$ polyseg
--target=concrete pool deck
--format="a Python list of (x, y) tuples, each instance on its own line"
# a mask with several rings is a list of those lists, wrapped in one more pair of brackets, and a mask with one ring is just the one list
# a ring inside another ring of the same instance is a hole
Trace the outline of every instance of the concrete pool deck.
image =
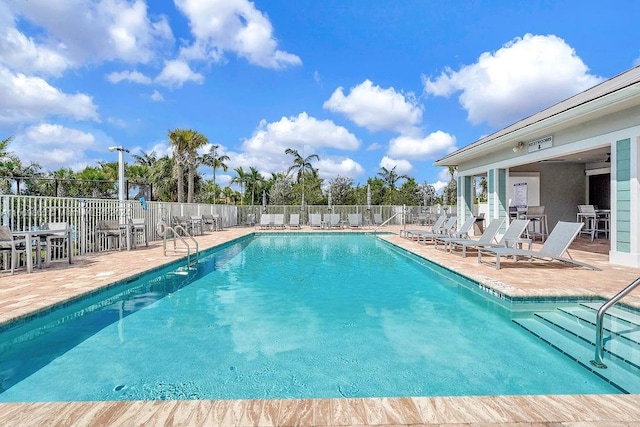
[[(3, 425), (221, 425), (257, 426), (286, 425), (467, 425), (604, 426), (640, 425), (640, 395), (572, 395), (568, 396), (506, 396), (328, 399), (290, 399), (210, 401), (58, 402), (0, 404), (0, 417)], [(547, 263), (504, 262), (501, 270), (478, 264), (476, 254), (471, 254), (466, 258), (436, 250), (430, 245), (425, 246), (399, 237), (400, 226), (390, 226), (380, 229), (385, 240), (458, 272), (510, 296), (558, 297), (567, 296), (610, 297), (640, 275), (640, 269), (609, 265), (606, 252), (608, 241), (599, 240), (594, 243), (579, 239), (570, 250), (572, 257), (597, 267), (602, 271), (594, 271)], [(150, 246), (122, 252), (114, 251), (77, 257), (72, 265), (60, 261), (27, 275), (22, 269), (12, 276), (4, 271), (0, 272), (0, 324), (16, 319), (182, 257), (184, 253), (163, 255), (162, 242), (152, 242)], [(262, 230), (238, 227), (197, 236), (201, 250)], [(640, 308), (640, 290), (623, 299), (626, 303)], [(304, 226), (302, 232), (313, 231)], [(372, 231), (356, 229), (348, 231)]]

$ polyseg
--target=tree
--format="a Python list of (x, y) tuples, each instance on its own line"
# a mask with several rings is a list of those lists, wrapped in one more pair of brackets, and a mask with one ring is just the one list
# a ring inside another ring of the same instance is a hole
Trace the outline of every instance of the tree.
[(212, 145), (208, 153), (204, 154), (201, 159), (202, 164), (213, 167), (213, 182), (214, 198), (213, 202), (215, 205), (218, 194), (216, 183), (216, 168), (222, 168), (225, 172), (229, 169), (225, 161), (229, 161), (231, 159), (226, 155), (222, 155), (218, 156), (216, 151), (219, 147), (219, 145)]
[(287, 175), (293, 171), (296, 171), (296, 183), (301, 184), (302, 198), (304, 198), (305, 192), (304, 177), (305, 173), (309, 173), (315, 178), (317, 178), (317, 169), (313, 168), (311, 161), (315, 159), (319, 162), (320, 158), (317, 154), (312, 154), (303, 159), (297, 150), (290, 148), (286, 148), (285, 154), (293, 156), (293, 163), (287, 171)]
[(251, 167), (245, 178), (246, 190), (251, 192), (251, 205), (255, 204), (255, 193), (260, 192), (265, 181), (264, 177), (260, 173), (256, 167)]
[(293, 204), (294, 199), (292, 191), (293, 184), (291, 178), (285, 174), (276, 174), (273, 174), (269, 182), (269, 202), (275, 205), (289, 205)]
[(182, 177), (184, 176), (184, 166), (186, 165), (188, 169), (188, 177), (187, 181), (188, 187), (188, 193), (187, 202), (192, 204), (194, 193), (195, 172), (197, 161), (197, 149), (208, 143), (207, 138), (203, 135), (190, 129), (176, 129), (168, 132), (169, 141), (174, 149), (173, 151), (178, 181), (178, 202), (184, 202), (184, 185)]
[(377, 175), (381, 177), (385, 184), (391, 190), (395, 190), (397, 182), (401, 179), (409, 179), (409, 176), (404, 174), (400, 175), (397, 174), (396, 169), (397, 166), (395, 166), (390, 170), (385, 167), (382, 167), (380, 172)]
[(337, 205), (347, 205), (356, 203), (353, 191), (353, 179), (339, 176), (329, 182), (329, 191), (331, 194), (333, 203)]
[(456, 170), (454, 166), (449, 166), (448, 169), (450, 176), (450, 181), (445, 187), (443, 193), (443, 205), (457, 205), (457, 182), (455, 176)]
[(155, 200), (166, 201), (177, 201), (177, 192), (178, 182), (180, 181), (184, 184), (184, 178), (182, 175), (178, 180), (176, 175), (177, 171), (175, 164), (175, 159), (168, 156), (163, 156), (154, 163), (150, 170), (149, 177), (154, 186), (155, 196)]
[(241, 197), (240, 199), (242, 205), (243, 199), (243, 189), (246, 183), (247, 179), (247, 174), (243, 169), (242, 167), (238, 167), (233, 170), (236, 172), (237, 176), (233, 178), (232, 177), (231, 183), (235, 183), (239, 184), (240, 188)]

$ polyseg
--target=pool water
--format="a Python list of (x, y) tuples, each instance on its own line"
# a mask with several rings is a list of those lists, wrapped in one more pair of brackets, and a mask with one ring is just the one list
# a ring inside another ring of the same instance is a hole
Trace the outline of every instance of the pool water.
[(74, 401), (83, 400), (300, 398), (615, 393), (619, 391), (511, 322), (510, 313), (492, 297), (471, 291), (471, 282), (409, 254), (372, 235), (281, 233), (247, 238), (212, 251), (201, 259), (196, 272), (174, 274), (175, 266), (163, 269), (15, 327), (5, 329), (0, 336), (0, 401)]

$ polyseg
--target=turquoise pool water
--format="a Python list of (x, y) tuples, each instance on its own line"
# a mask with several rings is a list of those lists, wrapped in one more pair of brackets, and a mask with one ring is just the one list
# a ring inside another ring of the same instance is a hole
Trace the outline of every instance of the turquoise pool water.
[(211, 252), (202, 259), (196, 270), (184, 276), (166, 268), (11, 328), (7, 328), (0, 334), (0, 401), (50, 401), (83, 400), (287, 398), (537, 394), (618, 393), (616, 389), (510, 322), (510, 313), (492, 298), (471, 291), (464, 279), (407, 254), (373, 235), (283, 234), (250, 237)]

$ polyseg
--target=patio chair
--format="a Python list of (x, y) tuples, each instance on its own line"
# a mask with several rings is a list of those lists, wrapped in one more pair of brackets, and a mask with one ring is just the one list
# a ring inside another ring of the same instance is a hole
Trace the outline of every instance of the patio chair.
[(428, 242), (433, 242), (436, 238), (440, 237), (447, 236), (451, 237), (451, 230), (453, 230), (458, 219), (454, 216), (448, 218), (444, 225), (439, 229), (433, 232), (416, 232), (415, 235), (418, 239), (414, 239), (425, 244)]
[(299, 229), (301, 228), (300, 223), (300, 214), (290, 214), (289, 224), (289, 228), (292, 229), (294, 228)]
[(382, 215), (379, 213), (374, 213), (373, 216), (373, 224), (376, 226), (381, 226), (383, 223)]
[(126, 228), (121, 226), (117, 220), (104, 220), (98, 222), (98, 226), (96, 230), (96, 241), (97, 250), (99, 251), (103, 249), (101, 243), (105, 240), (108, 247), (111, 247), (109, 243), (115, 240), (118, 246), (118, 250), (121, 250), (122, 246), (122, 242), (126, 237)]
[[(65, 249), (68, 247), (67, 236), (67, 230), (68, 226), (67, 222), (52, 222), (50, 223), (44, 223), (40, 225), (40, 230), (50, 230), (53, 232), (45, 236), (41, 236), (40, 240), (40, 244), (45, 246), (45, 266), (49, 266), (54, 254), (57, 255), (56, 258), (60, 258), (64, 256)], [(37, 259), (40, 259), (39, 253)]]
[(340, 218), (340, 214), (329, 214), (329, 221), (328, 223), (330, 228), (342, 228), (341, 220)]
[(322, 226), (322, 219), (321, 214), (310, 214), (309, 217), (309, 223), (312, 229), (313, 228), (321, 228)]
[[(584, 225), (583, 223), (565, 222), (559, 221), (554, 228), (543, 245), (538, 251), (521, 249), (513, 247), (480, 248), (478, 251), (478, 263), (492, 264), (483, 260), (481, 256), (485, 255), (491, 257), (495, 256), (495, 263), (492, 265), (497, 269), (501, 269), (500, 258), (512, 256), (516, 262), (518, 257), (528, 257), (530, 262), (534, 259), (542, 260), (548, 262), (557, 261), (574, 266), (595, 270), (599, 269), (579, 261), (573, 260), (567, 252), (568, 248), (575, 239)], [(562, 257), (566, 251), (569, 258)]]
[(284, 218), (284, 214), (272, 214), (272, 226), (273, 228), (284, 229), (285, 227)]
[(133, 247), (137, 246), (138, 238), (140, 236), (148, 248), (147, 230), (146, 226), (146, 222), (144, 218), (133, 218), (130, 223), (131, 227), (132, 239)]
[[(490, 247), (505, 247), (509, 245), (509, 243), (513, 243), (519, 240), (522, 234), (526, 229), (529, 223), (529, 220), (523, 219), (518, 220), (512, 220), (512, 221), (502, 237), (497, 243), (489, 243), (472, 240), (473, 239), (450, 242), (450, 252), (457, 246), (463, 247), (463, 257), (466, 257), (466, 249), (471, 248), (477, 248), (475, 249)], [(485, 231), (486, 234), (493, 221)]]
[(262, 214), (260, 218), (259, 228), (262, 229), (266, 229), (270, 228), (273, 221), (272, 219), (272, 215), (270, 214)]
[[(189, 234), (190, 228), (190, 223), (189, 219), (185, 216), (173, 216), (172, 219), (172, 227), (178, 232), (182, 230), (184, 233)], [(176, 228), (179, 227), (181, 228)]]
[(444, 250), (451, 252), (458, 246), (462, 248), (461, 254), (463, 258), (466, 257), (466, 251), (467, 247), (482, 246), (491, 245), (495, 240), (495, 236), (497, 235), (505, 220), (504, 218), (499, 218), (492, 220), (477, 241), (469, 238), (449, 237), (441, 237), (435, 240), (434, 246), (437, 250), (439, 243), (444, 243)]
[(11, 273), (13, 275), (16, 267), (18, 264), (20, 253), (26, 253), (27, 249), (25, 238), (19, 239), (15, 239), (9, 227), (5, 226), (0, 226), (0, 253), (3, 253), (5, 263), (3, 268), (7, 269), (7, 265), (10, 265)]
[(469, 238), (469, 232), (475, 223), (476, 217), (472, 215), (467, 218), (467, 219), (458, 230), (451, 233), (449, 237), (456, 238)]
[[(436, 221), (432, 226), (430, 232), (436, 232), (441, 229), (447, 219), (447, 214), (442, 214)], [(417, 233), (422, 233), (426, 230), (418, 229), (410, 229), (408, 230), (400, 230), (400, 237), (411, 238), (413, 239)]]
[(209, 231), (213, 231), (217, 229), (217, 222), (213, 214), (203, 214), (202, 217), (202, 223), (203, 231), (205, 227), (208, 227)]
[(256, 221), (255, 214), (248, 214), (245, 223), (246, 226), (248, 226), (252, 227), (256, 225)]
[(354, 214), (348, 214), (348, 219), (349, 227), (354, 228), (361, 227), (362, 225), (362, 215), (358, 213)]

